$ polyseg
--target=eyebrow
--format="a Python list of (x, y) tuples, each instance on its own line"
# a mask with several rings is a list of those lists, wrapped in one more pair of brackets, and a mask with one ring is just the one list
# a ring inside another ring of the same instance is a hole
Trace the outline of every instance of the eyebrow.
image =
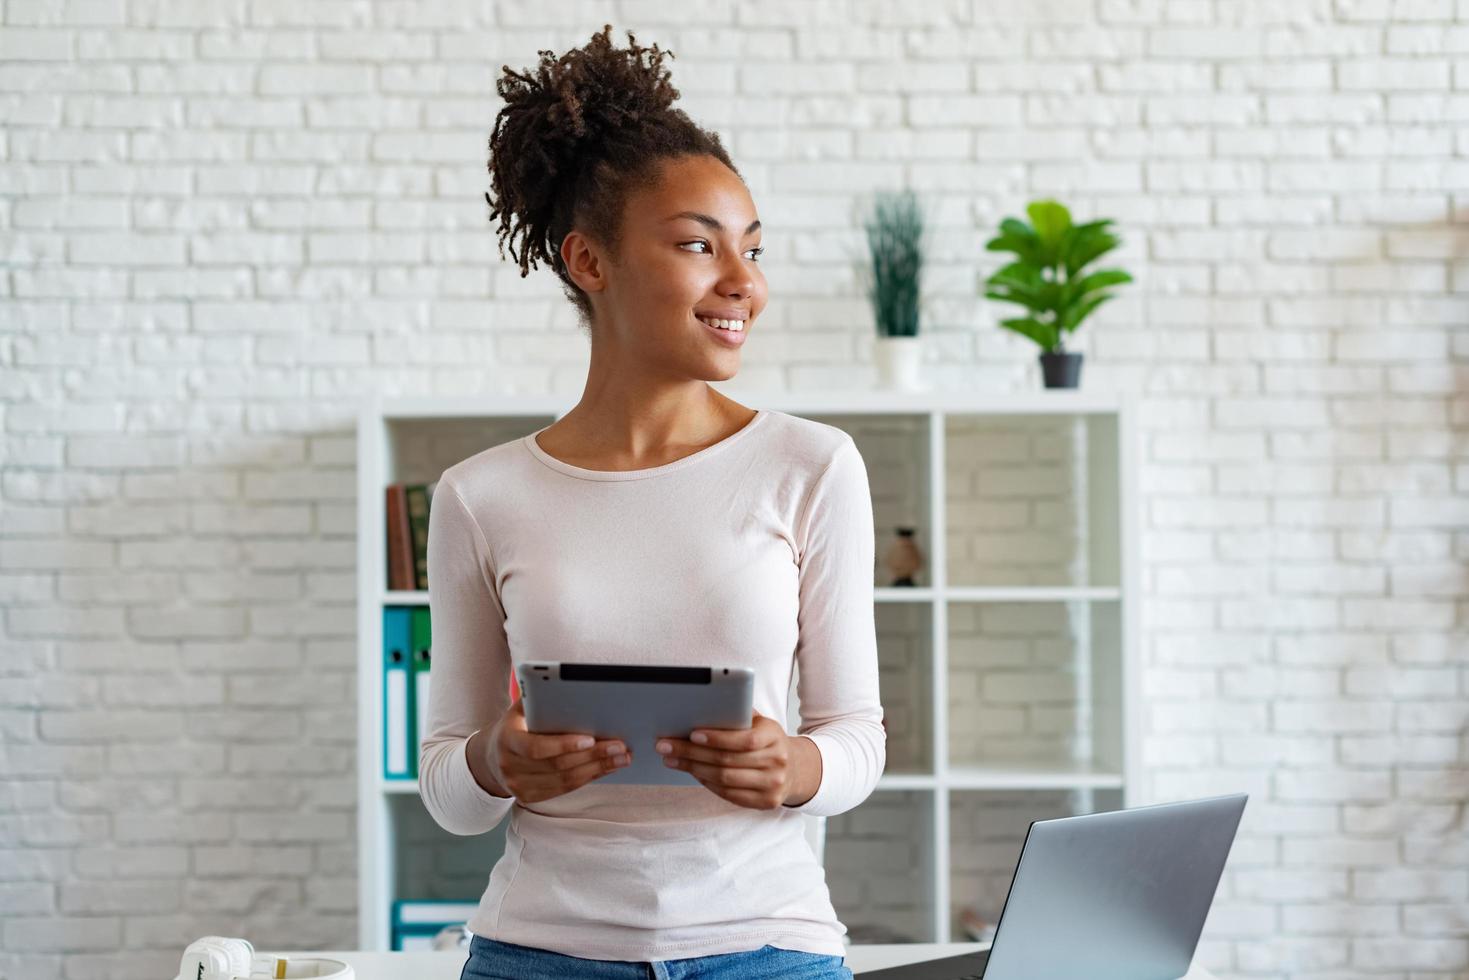
[[(723, 231), (724, 227), (718, 220), (711, 216), (700, 212), (692, 211), (683, 211), (668, 217), (665, 221), (670, 221), (685, 218), (693, 219), (717, 231)], [(761, 228), (761, 222), (757, 219), (749, 225), (744, 234), (748, 235)]]

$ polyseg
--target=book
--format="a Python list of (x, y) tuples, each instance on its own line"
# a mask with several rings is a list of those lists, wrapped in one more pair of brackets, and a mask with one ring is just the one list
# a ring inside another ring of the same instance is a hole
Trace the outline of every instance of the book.
[(430, 502), (427, 485), (414, 484), (405, 486), (407, 520), (409, 525), (410, 547), (413, 563), (413, 584), (409, 587), (424, 590), (428, 589), (427, 548), (428, 523)]
[(411, 590), (415, 588), (416, 579), (414, 546), (408, 511), (407, 487), (402, 484), (391, 484), (386, 487), (385, 495), (387, 588), (394, 591)]

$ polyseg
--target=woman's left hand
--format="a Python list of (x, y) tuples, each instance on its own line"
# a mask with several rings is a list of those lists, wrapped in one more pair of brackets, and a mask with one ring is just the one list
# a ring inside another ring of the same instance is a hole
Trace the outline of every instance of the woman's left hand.
[(658, 738), (656, 749), (664, 756), (664, 764), (687, 771), (712, 792), (736, 805), (756, 809), (773, 809), (785, 803), (795, 780), (790, 737), (777, 721), (754, 711), (750, 729), (697, 729), (689, 734), (692, 740), (701, 735), (708, 739), (704, 743), (669, 737)]

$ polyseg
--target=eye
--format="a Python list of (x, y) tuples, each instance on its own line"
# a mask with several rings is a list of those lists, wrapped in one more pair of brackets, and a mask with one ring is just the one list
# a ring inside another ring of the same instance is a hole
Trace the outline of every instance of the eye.
[[(764, 251), (763, 246), (759, 246), (745, 251), (753, 253), (752, 257), (752, 261), (758, 261), (760, 256)], [(687, 245), (697, 245), (708, 246), (708, 242), (703, 240), (696, 240), (679, 244), (681, 248)]]

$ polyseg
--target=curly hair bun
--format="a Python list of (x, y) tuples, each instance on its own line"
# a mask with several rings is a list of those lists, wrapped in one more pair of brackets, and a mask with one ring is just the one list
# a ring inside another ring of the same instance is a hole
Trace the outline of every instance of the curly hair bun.
[(548, 49), (539, 51), (540, 63), (533, 71), (518, 72), (505, 65), (496, 89), (504, 101), (489, 141), (490, 219), (500, 221), (499, 240), (502, 257), (508, 241), (511, 258), (518, 260), (523, 278), (538, 261), (548, 263), (568, 287), (568, 296), (589, 316), (590, 305), (562, 268), (559, 246), (573, 224), (615, 252), (624, 196), (629, 189), (652, 179), (663, 159), (690, 154), (711, 154), (735, 170), (717, 135), (701, 129), (672, 104), (679, 96), (662, 61), (673, 52), (639, 45), (629, 30), (627, 49), (614, 48), (609, 23), (584, 46), (558, 55)]
[(571, 149), (629, 126), (636, 126), (641, 120), (669, 107), (680, 95), (670, 81), (671, 72), (661, 66), (664, 55), (673, 60), (673, 52), (661, 50), (656, 43), (646, 49), (637, 45), (632, 31), (627, 32), (630, 47), (621, 50), (612, 46), (610, 23), (583, 48), (570, 50), (557, 58), (551, 50), (539, 50), (541, 60), (534, 77), (504, 68), (506, 74), (496, 85), (500, 95), (519, 110), (515, 115), (528, 126), (540, 128), (549, 156), (559, 149)]
[[(630, 30), (628, 49), (614, 48), (610, 36), (612, 28), (609, 23), (584, 46), (558, 56), (551, 50), (539, 50), (540, 65), (531, 73), (516, 72), (506, 65), (496, 87), (505, 104), (497, 117), (490, 144), (492, 187), (499, 202), (486, 195), (492, 207), (491, 219), (514, 212), (530, 225), (528, 232), (542, 231), (550, 198), (598, 157), (598, 148), (668, 109), (679, 94), (661, 63), (673, 53), (638, 46)], [(532, 241), (522, 241), (524, 258), (550, 260), (549, 251)], [(520, 258), (511, 242), (511, 256)]]

